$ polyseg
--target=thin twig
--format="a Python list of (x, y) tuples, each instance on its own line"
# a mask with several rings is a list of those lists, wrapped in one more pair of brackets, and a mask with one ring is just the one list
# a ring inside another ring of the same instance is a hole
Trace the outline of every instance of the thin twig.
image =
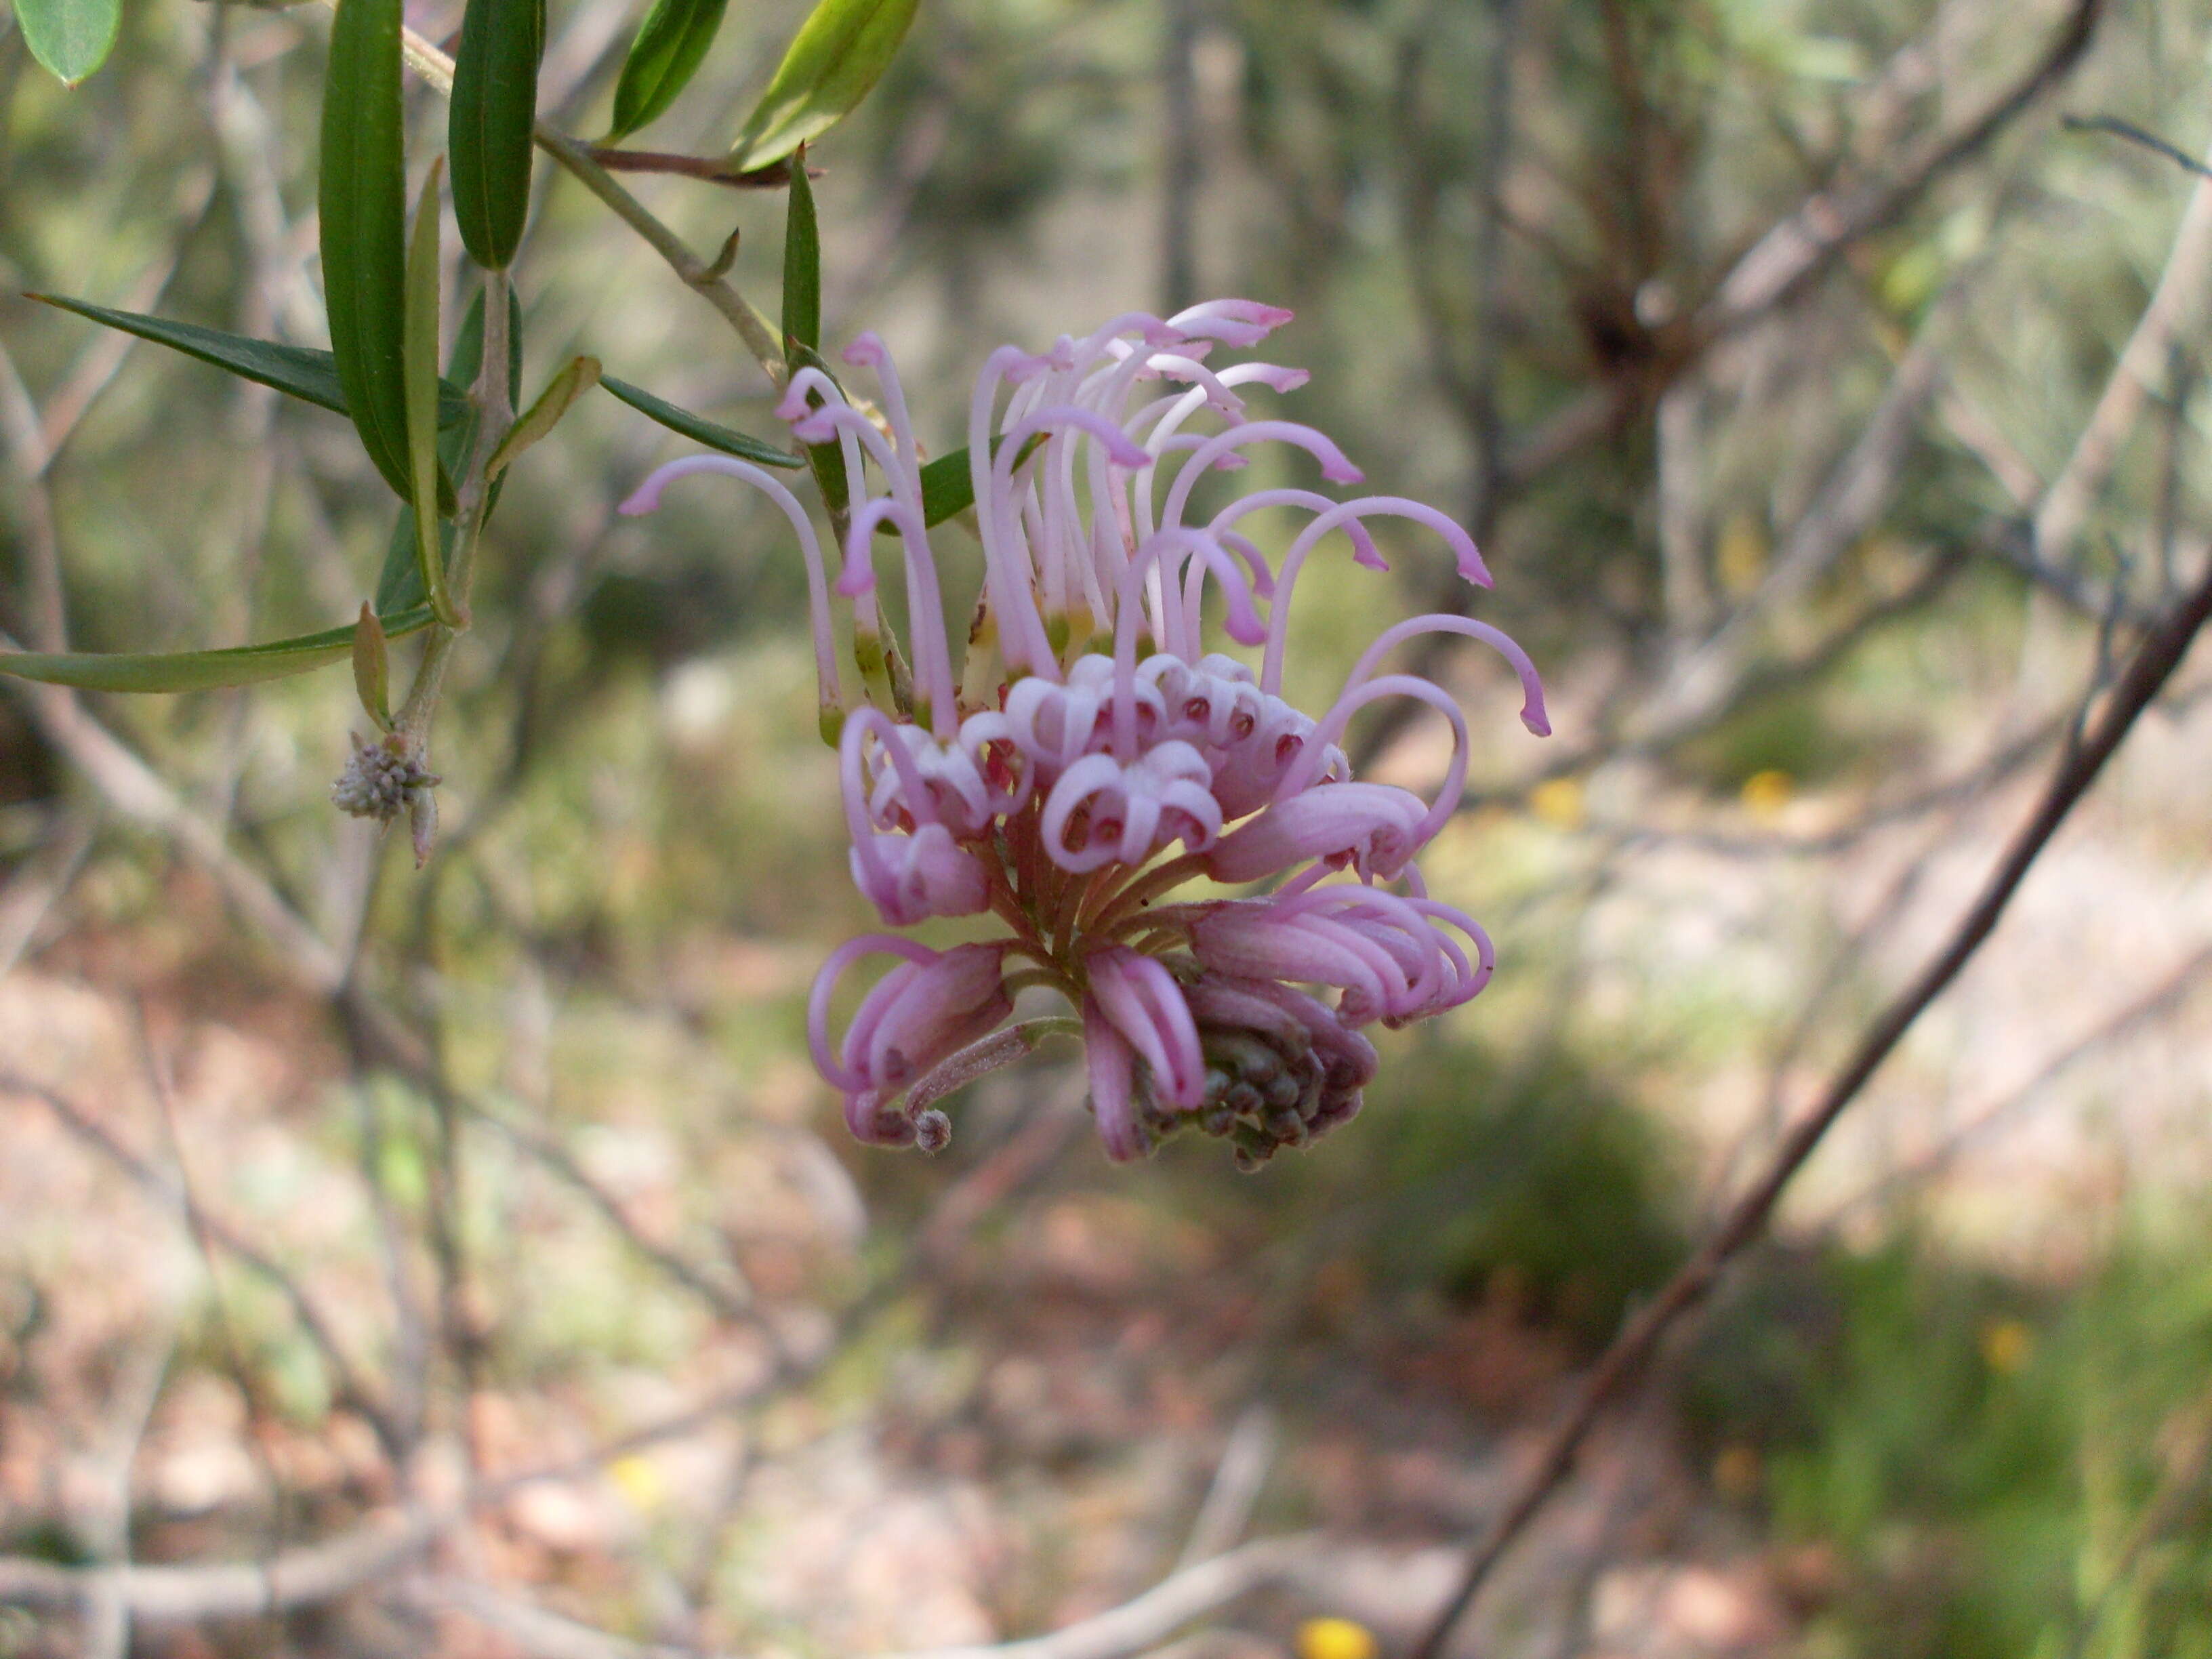
[(2202, 314), (2203, 292), (2212, 270), (2212, 173), (2192, 189), (2158, 283), (2115, 363), (2095, 405), (2062, 471), (2045, 492), (2035, 514), (2033, 550), (2044, 562), (2063, 563), (2118, 464), (2120, 452), (2148, 400), (2152, 385), (2170, 368), (2172, 343), (2185, 335)]
[(390, 1574), (460, 1519), (460, 1511), (417, 1505), (317, 1545), (289, 1550), (264, 1563), (234, 1563), (196, 1566), (126, 1566), (75, 1569), (28, 1558), (0, 1558), (0, 1604), (61, 1610), (80, 1605), (88, 1594), (112, 1594), (137, 1620), (173, 1623), (264, 1616), (327, 1601)]
[(34, 946), (48, 916), (66, 895), (89, 853), (97, 825), (95, 815), (89, 810), (66, 810), (37, 851), (0, 890), (0, 979), (3, 979)]
[(319, 1304), (281, 1264), (234, 1228), (205, 1210), (95, 1117), (63, 1093), (9, 1070), (0, 1068), (0, 1091), (43, 1102), (73, 1134), (100, 1153), (146, 1192), (178, 1215), (191, 1232), (222, 1249), (278, 1292), (331, 1373), (333, 1396), (369, 1424), (389, 1455), (399, 1455), (404, 1443), (384, 1401), (372, 1389), (337, 1337), (331, 1322)]
[(1412, 1651), (1411, 1659), (1434, 1659), (1496, 1565), (1571, 1471), (1583, 1442), (1603, 1410), (1639, 1371), (1675, 1321), (1705, 1298), (1724, 1268), (1762, 1232), (1789, 1182), (1929, 1006), (1948, 988), (1992, 932), (2039, 854), (2176, 669), (2212, 611), (2212, 561), (2197, 586), (2141, 643), (2094, 727), (2077, 749), (2063, 757), (2039, 802), (1945, 946), (1876, 1019), (1814, 1105), (1775, 1153), (1765, 1171), (1684, 1268), (1623, 1329), (1585, 1378), (1530, 1473), (1472, 1549), (1455, 1594)]
[(2106, 9), (2106, 0), (2076, 0), (2031, 67), (1967, 123), (1929, 137), (1893, 176), (1853, 191), (1816, 192), (1784, 219), (1737, 263), (1699, 318), (1701, 331), (1731, 332), (1794, 297), (1856, 242), (1894, 222), (1922, 198), (1938, 179), (1976, 155), (2069, 73), (2087, 53)]
[[(679, 236), (630, 194), (592, 155), (591, 147), (539, 120), (532, 130), (535, 142), (641, 236), (686, 283), (702, 295), (728, 320), (771, 381), (781, 386), (785, 374), (781, 343), (773, 328), (724, 276), (714, 273), (695, 256)], [(454, 67), (452, 58), (411, 29), (403, 29), (402, 46), (405, 59), (432, 88), (450, 96)]]
[[(22, 701), (43, 737), (78, 769), (122, 816), (167, 836), (210, 874), (232, 905), (289, 958), (296, 972), (326, 994), (344, 982), (348, 965), (298, 913), (273, 884), (229, 848), (223, 831), (184, 800), (175, 789), (88, 712), (75, 696), (64, 689), (10, 680), (9, 688)], [(12, 638), (0, 631), (0, 651), (21, 648)]]
[(750, 170), (732, 168), (727, 159), (662, 152), (628, 149), (604, 145), (585, 146), (590, 158), (609, 171), (648, 173), (678, 175), (736, 189), (766, 190), (788, 187), (792, 175), (788, 161), (780, 161)]
[(2034, 1098), (2057, 1078), (2100, 1050), (2140, 1030), (2185, 1005), (2212, 968), (2212, 945), (2191, 954), (2149, 990), (2132, 999), (2045, 1060), (2027, 1081), (1988, 1104), (1935, 1145), (1837, 1206), (1813, 1231), (1832, 1233), (1850, 1215), (1905, 1187), (1939, 1176), (1973, 1144)]
[[(1322, 1556), (1322, 1541), (1310, 1534), (1261, 1540), (1176, 1573), (1129, 1602), (1048, 1635), (1010, 1642), (896, 1654), (888, 1659), (1122, 1659), (1157, 1645), (1181, 1626), (1244, 1595), (1308, 1573)], [(426, 1606), (462, 1613), (514, 1641), (536, 1659), (696, 1659), (696, 1648), (629, 1641), (477, 1583), (439, 1579), (416, 1585), (411, 1595)]]
[(2131, 123), (2110, 116), (2083, 117), (2069, 113), (2061, 118), (2061, 125), (2068, 131), (2103, 132), (2126, 139), (2152, 150), (2199, 177), (2212, 179), (2212, 168), (2175, 144)]
[(1245, 1407), (1234, 1423), (1176, 1566), (1179, 1571), (1220, 1555), (1231, 1548), (1248, 1524), (1273, 1462), (1279, 1438), (1272, 1411), (1261, 1401)]

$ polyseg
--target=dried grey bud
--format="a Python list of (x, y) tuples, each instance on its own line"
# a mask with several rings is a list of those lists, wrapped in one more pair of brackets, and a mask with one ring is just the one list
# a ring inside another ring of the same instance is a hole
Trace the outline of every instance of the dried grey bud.
[(418, 867), (428, 855), (437, 823), (434, 789), (442, 780), (423, 766), (419, 742), (398, 732), (370, 742), (354, 737), (355, 749), (345, 769), (330, 790), (332, 804), (350, 816), (368, 818), (387, 828), (402, 812), (408, 814)]
[(952, 1134), (952, 1127), (948, 1115), (941, 1110), (931, 1109), (919, 1112), (913, 1120), (916, 1147), (924, 1153), (933, 1154), (942, 1152), (949, 1146)]

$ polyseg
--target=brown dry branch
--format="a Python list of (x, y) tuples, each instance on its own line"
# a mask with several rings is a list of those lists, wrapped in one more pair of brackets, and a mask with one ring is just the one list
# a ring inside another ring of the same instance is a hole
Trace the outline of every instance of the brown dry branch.
[(161, 1206), (173, 1211), (197, 1237), (222, 1250), (277, 1291), (330, 1370), (335, 1399), (370, 1424), (385, 1451), (397, 1459), (404, 1455), (405, 1439), (383, 1393), (373, 1388), (337, 1335), (328, 1315), (289, 1270), (239, 1231), (198, 1204), (186, 1188), (172, 1182), (95, 1115), (60, 1091), (0, 1067), (0, 1092), (43, 1102), (69, 1131), (110, 1162)]
[[(95, 720), (66, 690), (19, 684), (15, 688), (41, 731), (124, 815), (167, 836), (216, 878), (236, 908), (274, 944), (308, 987), (332, 999), (373, 1059), (428, 1092), (457, 1100), (463, 1110), (486, 1121), (584, 1195), (635, 1249), (708, 1301), (720, 1316), (742, 1322), (757, 1319), (741, 1293), (639, 1231), (617, 1205), (557, 1145), (450, 1091), (427, 1047), (350, 975), (348, 966), (263, 876), (229, 848), (222, 831), (185, 802), (170, 786)], [(0, 648), (15, 648), (8, 635), (0, 634)]]
[[(1975, 157), (2069, 74), (2087, 52), (2105, 11), (2105, 0), (2072, 0), (2065, 16), (2031, 65), (1971, 118), (1925, 137), (1896, 167), (1881, 179), (1856, 183), (1833, 180), (1815, 189), (1768, 228), (1715, 283), (1683, 328), (1683, 344), (1644, 379), (1615, 376), (1575, 396), (1493, 462), (1486, 457), (1496, 441), (1480, 428), (1471, 437), (1483, 449), (1480, 536), (1501, 510), (1554, 468), (1620, 428), (1645, 398), (1656, 398), (1705, 363), (1713, 347), (1781, 309), (1853, 248), (1895, 224), (1942, 178)], [(1899, 373), (1903, 398), (1886, 400), (1863, 439), (1872, 449), (1845, 462), (1847, 474), (1860, 459), (1894, 478), (1897, 435), (1886, 430), (1901, 415), (1917, 415), (1935, 387), (1917, 384), (1936, 367), (1909, 356)], [(1377, 716), (1354, 756), (1355, 767), (1365, 769), (1397, 738), (1411, 718), (1411, 707), (1395, 707)], [(1824, 498), (1793, 536), (1814, 533), (1822, 506), (1850, 507), (1853, 519), (1864, 516), (1868, 486), (1858, 483), (1840, 498)], [(1433, 678), (1451, 646), (1440, 637), (1415, 648), (1412, 672)], [(1431, 596), (1436, 608), (1453, 611), (1465, 603), (1465, 592), (1453, 583)], [(1735, 615), (1719, 618), (1720, 631), (1735, 640)], [(1418, 277), (1425, 268), (1416, 245), (1410, 263)], [(1803, 550), (1808, 564), (1826, 550), (1815, 544)], [(1448, 380), (1445, 388), (1466, 412), (1468, 405)]]
[(4, 979), (35, 944), (47, 919), (68, 891), (89, 853), (97, 827), (95, 814), (87, 811), (65, 809), (37, 849), (0, 890), (0, 979)]
[(1571, 1471), (1584, 1441), (1607, 1407), (1636, 1378), (1675, 1322), (1705, 1300), (1726, 1267), (1763, 1232), (1788, 1184), (1924, 1011), (1940, 996), (1990, 936), (2032, 866), (2135, 724), (2172, 677), (2212, 612), (2212, 561), (2194, 590), (2172, 607), (2139, 645), (2093, 726), (2063, 753), (2040, 799), (1946, 945), (1872, 1024), (1838, 1073), (1693, 1258), (1624, 1328), (1586, 1376), (1528, 1475), (1472, 1548), (1455, 1594), (1413, 1649), (1411, 1659), (1437, 1659), (1453, 1630), (1499, 1561)]
[(2045, 493), (2035, 514), (2033, 550), (2042, 562), (2063, 564), (2118, 461), (2120, 451), (2152, 392), (2169, 370), (2172, 343), (2192, 328), (2201, 313), (2203, 293), (2212, 270), (2212, 178), (2199, 178), (2191, 191), (2163, 270), (2063, 468)]
[[(213, 878), (233, 908), (286, 957), (295, 972), (326, 995), (344, 983), (349, 966), (297, 912), (276, 887), (229, 847), (227, 836), (94, 716), (65, 689), (9, 681), (43, 737), (81, 773), (122, 817), (168, 839)], [(15, 640), (0, 631), (0, 650), (21, 649)]]
[(631, 1249), (702, 1299), (722, 1320), (754, 1326), (775, 1338), (743, 1283), (728, 1284), (671, 1247), (649, 1237), (630, 1218), (619, 1202), (553, 1138), (514, 1121), (485, 1103), (455, 1089), (434, 1049), (357, 981), (350, 981), (335, 997), (335, 1005), (362, 1060), (389, 1070), (441, 1107), (484, 1123), (585, 1198)]
[[(1927, 137), (1888, 177), (1856, 185), (1832, 183), (1814, 190), (1777, 221), (1735, 261), (1692, 319), (1690, 348), (1674, 368), (1677, 374), (1695, 367), (1712, 343), (1747, 328), (1798, 295), (1851, 248), (1897, 222), (1942, 178), (1980, 153), (2047, 92), (2063, 81), (2087, 52), (2105, 10), (2105, 0), (2075, 0), (2044, 50), (2021, 75), (1972, 118)], [(1502, 486), (1508, 494), (1516, 494), (1553, 467), (1614, 428), (1634, 400), (1635, 387), (1615, 380), (1576, 397), (1513, 447), (1503, 466)]]
[(1849, 247), (1898, 221), (1942, 177), (1978, 155), (2066, 76), (2086, 54), (2106, 10), (2106, 0), (2073, 0), (2058, 27), (2027, 71), (1969, 120), (1924, 138), (1909, 158), (1888, 178), (1816, 191), (1774, 227), (1735, 264), (1700, 315), (1701, 331), (1712, 334), (1732, 332), (1787, 301), (1832, 264)]
[(112, 1598), (135, 1620), (155, 1623), (182, 1623), (263, 1616), (329, 1601), (389, 1576), (461, 1518), (461, 1511), (414, 1505), (323, 1542), (282, 1552), (264, 1562), (212, 1565), (72, 1568), (22, 1558), (0, 1558), (0, 1603), (59, 1612), (86, 1605), (94, 1597)]
[[(1578, 746), (1553, 753), (1540, 766), (1507, 785), (1486, 789), (1469, 787), (1458, 807), (1464, 813), (1501, 804), (1522, 803), (1542, 782), (1587, 771), (1611, 759), (1658, 757), (1696, 738), (1754, 700), (1805, 683), (1833, 666), (1875, 630), (1929, 603), (1963, 571), (1970, 556), (2004, 544), (2012, 532), (2003, 526), (1966, 548), (1942, 550), (1898, 591), (1873, 598), (1808, 647), (1787, 657), (1745, 666), (1737, 678), (1718, 696), (1682, 711), (1663, 724), (1650, 720), (1632, 739), (1621, 732), (1642, 688), (1634, 679), (1626, 680), (1610, 693), (1605, 708), (1591, 723), (1595, 734)], [(1633, 836), (1645, 839), (1665, 838), (1661, 832), (1637, 830)]]
[[(1156, 1646), (1191, 1620), (1262, 1589), (1304, 1581), (1325, 1560), (1326, 1543), (1316, 1535), (1304, 1534), (1259, 1540), (1174, 1573), (1132, 1601), (1048, 1635), (1001, 1643), (895, 1654), (885, 1659), (1123, 1659)], [(409, 1586), (408, 1598), (420, 1607), (462, 1613), (512, 1641), (533, 1659), (728, 1659), (690, 1647), (631, 1641), (479, 1584), (453, 1579), (432, 1579)]]
[(461, 1504), (409, 1504), (318, 1543), (279, 1552), (263, 1562), (222, 1562), (135, 1568), (71, 1568), (32, 1559), (0, 1556), (0, 1604), (63, 1610), (98, 1597), (116, 1598), (132, 1618), (152, 1622), (183, 1623), (264, 1615), (327, 1602), (390, 1578), (447, 1532), (532, 1485), (576, 1480), (655, 1444), (696, 1432), (737, 1412), (758, 1408), (811, 1381), (846, 1351), (849, 1340), (880, 1307), (896, 1281), (848, 1307), (831, 1338), (804, 1359), (782, 1358), (768, 1375), (605, 1442), (579, 1455), (478, 1481)]
[(2148, 990), (2129, 1000), (2048, 1059), (2026, 1081), (1983, 1107), (1936, 1144), (1844, 1201), (1814, 1228), (1831, 1232), (1861, 1209), (1942, 1175), (1968, 1149), (2001, 1123), (2014, 1116), (2063, 1073), (2124, 1038), (2133, 1036), (2185, 1006), (2212, 969), (2212, 945), (2192, 953)]

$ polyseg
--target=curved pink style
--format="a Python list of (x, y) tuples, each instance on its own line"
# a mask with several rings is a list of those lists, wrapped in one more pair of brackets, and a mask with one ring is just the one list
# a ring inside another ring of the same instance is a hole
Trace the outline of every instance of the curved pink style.
[[(854, 339), (842, 360), (877, 382), (872, 404), (811, 368), (793, 374), (776, 410), (802, 443), (837, 443), (852, 498), (836, 573), (792, 491), (750, 464), (702, 456), (654, 472), (623, 510), (648, 511), (668, 481), (692, 471), (726, 471), (766, 491), (794, 527), (805, 556), (824, 732), (833, 736), (854, 883), (894, 928), (989, 915), (990, 937), (935, 951), (893, 933), (866, 933), (833, 951), (808, 996), (808, 1047), (856, 1137), (872, 1145), (941, 1147), (951, 1131), (939, 1100), (1030, 1051), (1036, 1024), (1002, 1031), (1016, 999), (1056, 995), (1079, 1017), (1098, 1131), (1109, 1158), (1127, 1162), (1184, 1131), (1224, 1138), (1247, 1168), (1352, 1120), (1378, 1061), (1361, 1028), (1434, 1018), (1479, 994), (1496, 968), (1492, 941), (1469, 915), (1430, 894), (1413, 860), (1459, 806), (1474, 738), (1455, 697), (1425, 677), (1385, 669), (1390, 653), (1418, 636), (1458, 635), (1499, 650), (1519, 679), (1526, 728), (1549, 731), (1541, 683), (1526, 652), (1488, 622), (1422, 615), (1382, 628), (1318, 717), (1283, 697), (1291, 604), (1310, 554), (1340, 531), (1358, 568), (1388, 571), (1376, 521), (1395, 517), (1442, 538), (1468, 583), (1491, 581), (1474, 539), (1449, 517), (1417, 501), (1273, 483), (1242, 492), (1187, 524), (1194, 492), (1269, 443), (1305, 451), (1328, 484), (1358, 483), (1360, 469), (1321, 428), (1249, 407), (1304, 384), (1299, 368), (1220, 359), (1257, 344), (1291, 315), (1250, 300), (1219, 300), (1163, 319), (1133, 310), (1036, 351), (1006, 345), (988, 356), (965, 406), (972, 523), (982, 552), (980, 600), (956, 590), (926, 519), (922, 443), (890, 350), (873, 332)], [(1376, 702), (1408, 697), (1438, 711), (1452, 731), (1452, 754), (1433, 799), (1352, 777), (1344, 744), (1352, 718)], [(829, 1011), (845, 969), (878, 951), (896, 958), (833, 1041)], [(899, 558), (909, 632), (897, 653), (878, 611), (876, 558)], [(846, 713), (832, 608), (851, 605), (863, 701)], [(1166, 902), (1197, 878), (1273, 890)], [(1231, 648), (1212, 647), (1209, 607)]]

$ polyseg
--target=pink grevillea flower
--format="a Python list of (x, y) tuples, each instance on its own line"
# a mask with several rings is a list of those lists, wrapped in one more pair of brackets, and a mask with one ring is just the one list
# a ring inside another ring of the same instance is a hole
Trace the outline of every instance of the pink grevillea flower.
[[(1469, 916), (1429, 897), (1414, 860), (1456, 810), (1469, 768), (1469, 725), (1453, 697), (1432, 682), (1385, 666), (1400, 645), (1424, 634), (1467, 636), (1502, 653), (1520, 682), (1526, 728), (1547, 733), (1541, 683), (1524, 652), (1492, 624), (1454, 615), (1419, 616), (1386, 628), (1356, 662), (1336, 702), (1313, 716), (1281, 695), (1291, 601), (1308, 558), (1340, 535), (1356, 565), (1387, 569), (1374, 528), (1382, 520), (1440, 539), (1460, 575), (1479, 588), (1491, 580), (1472, 538), (1444, 514), (1402, 496), (1336, 496), (1297, 483), (1248, 491), (1202, 516), (1193, 509), (1200, 485), (1273, 447), (1329, 485), (1357, 485), (1361, 472), (1315, 428), (1248, 410), (1246, 392), (1294, 391), (1304, 372), (1257, 362), (1215, 366), (1212, 353), (1260, 344), (1290, 313), (1244, 301), (1216, 301), (1165, 319), (1129, 313), (1040, 354), (1006, 346), (989, 356), (968, 404), (967, 464), (983, 578), (974, 609), (947, 610), (918, 443), (896, 368), (879, 338), (863, 334), (844, 357), (875, 381), (870, 403), (818, 368), (793, 375), (778, 410), (800, 443), (836, 446), (849, 487), (830, 565), (799, 501), (769, 472), (717, 456), (687, 459), (654, 472), (623, 509), (650, 511), (671, 481), (690, 472), (723, 472), (764, 490), (793, 526), (805, 559), (824, 734), (837, 748), (854, 881), (890, 927), (988, 914), (1003, 931), (990, 940), (935, 951), (895, 933), (863, 934), (831, 955), (809, 998), (810, 1045), (860, 1139), (936, 1149), (951, 1133), (938, 1100), (1058, 1031), (1085, 1041), (1093, 1109), (1109, 1157), (1132, 1160), (1187, 1127), (1229, 1140), (1249, 1167), (1350, 1119), (1377, 1063), (1361, 1028), (1432, 1018), (1479, 994), (1495, 966), (1490, 939)], [(1433, 796), (1352, 778), (1344, 741), (1356, 714), (1386, 700), (1412, 699), (1443, 714), (1453, 735), (1452, 757)], [(897, 959), (833, 1039), (830, 1004), (846, 969), (878, 952)], [(875, 600), (878, 550), (897, 552), (910, 630), (901, 650)], [(1166, 903), (1175, 889), (1198, 879), (1273, 890)], [(1051, 993), (1074, 1013), (1012, 1024), (1017, 1000)], [(837, 659), (834, 608), (851, 606), (854, 676)], [(1208, 644), (1209, 585), (1227, 640), (1251, 660)], [(1296, 528), (1271, 559), (1261, 532), (1287, 517)]]

